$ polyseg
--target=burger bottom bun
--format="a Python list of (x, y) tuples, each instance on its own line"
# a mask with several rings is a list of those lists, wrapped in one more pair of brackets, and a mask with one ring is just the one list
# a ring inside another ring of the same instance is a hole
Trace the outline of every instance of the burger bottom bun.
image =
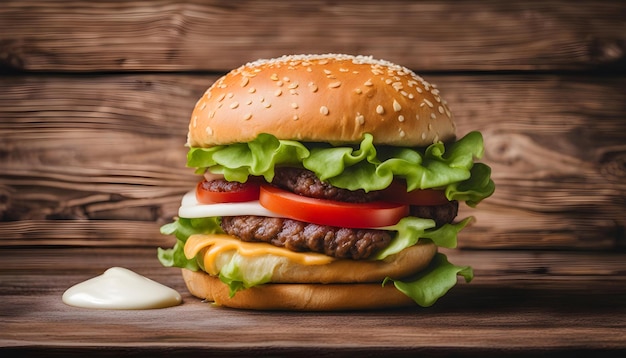
[(383, 287), (381, 283), (333, 284), (278, 284), (270, 283), (239, 291), (231, 298), (228, 286), (215, 277), (201, 271), (192, 271), (182, 268), (182, 274), (187, 287), (191, 294), (197, 297), (214, 303), (219, 306), (241, 309), (262, 310), (307, 311), (371, 310), (375, 309), (409, 307), (417, 305), (413, 300), (396, 289), (391, 283)]
[(278, 267), (272, 278), (273, 282), (239, 291), (232, 297), (229, 296), (229, 287), (216, 277), (202, 271), (182, 270), (183, 278), (191, 294), (221, 306), (244, 309), (270, 310), (317, 311), (360, 310), (405, 307), (417, 305), (413, 300), (399, 291), (392, 284), (381, 286), (385, 277), (401, 278), (413, 275), (428, 266), (437, 251), (437, 247), (430, 241), (425, 240), (381, 261), (338, 260), (326, 265), (309, 265), (291, 264)]

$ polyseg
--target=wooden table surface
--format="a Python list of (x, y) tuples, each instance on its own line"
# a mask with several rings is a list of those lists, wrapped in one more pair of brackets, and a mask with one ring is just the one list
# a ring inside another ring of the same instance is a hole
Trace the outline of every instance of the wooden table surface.
[[(334, 1), (109, 0), (103, 1), (9, 0), (0, 2), (0, 358), (15, 353), (24, 356), (176, 356), (184, 354), (219, 356), (395, 356), (605, 356), (626, 357), (626, 20), (626, 4), (621, 0), (467, 1), (346, 0)], [(448, 253), (453, 263), (472, 265), (477, 276), (471, 284), (460, 283), (432, 308), (387, 311), (318, 313), (236, 311), (217, 308), (189, 296), (178, 270), (161, 267), (156, 258), (156, 248), (173, 246), (174, 238), (159, 234), (159, 227), (175, 217), (182, 196), (199, 180), (185, 164), (187, 127), (193, 106), (208, 87), (229, 70), (250, 61), (289, 54), (330, 52), (369, 55), (405, 65), (436, 85), (453, 112), (459, 136), (472, 130), (482, 131), (486, 143), (483, 161), (492, 168), (497, 192), (474, 209), (462, 207), (459, 217), (474, 216), (478, 220), (459, 235), (459, 248)], [(61, 302), (62, 292), (73, 284), (95, 276), (114, 266), (126, 267), (178, 290), (185, 299), (179, 307), (145, 311), (97, 311), (69, 307)]]
[[(0, 353), (13, 353), (58, 356), (168, 356), (185, 353), (215, 356), (289, 356), (298, 353), (304, 356), (402, 356), (433, 355), (488, 356), (517, 355), (566, 356), (587, 353), (597, 357), (626, 355), (626, 273), (624, 266), (626, 254), (592, 255), (582, 253), (526, 252), (487, 253), (475, 251), (448, 253), (455, 261), (473, 265), (477, 278), (469, 284), (460, 283), (432, 307), (386, 311), (313, 313), (244, 311), (216, 307), (191, 296), (186, 292), (179, 270), (160, 267), (152, 249), (47, 249), (18, 248), (0, 250), (3, 266), (0, 272), (0, 333)], [(61, 300), (62, 292), (73, 284), (97, 275), (112, 266), (126, 267), (179, 291), (183, 297), (182, 305), (166, 309), (125, 311), (84, 309), (67, 306)]]

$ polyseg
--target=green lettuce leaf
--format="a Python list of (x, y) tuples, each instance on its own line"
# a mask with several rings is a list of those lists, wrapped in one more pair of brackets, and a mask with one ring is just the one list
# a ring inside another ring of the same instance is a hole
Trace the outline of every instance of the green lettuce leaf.
[(184, 246), (187, 240), (191, 235), (198, 234), (206, 234), (223, 233), (220, 226), (220, 217), (211, 217), (207, 218), (198, 218), (194, 219), (184, 218), (178, 218), (173, 222), (162, 226), (160, 230), (163, 235), (174, 235), (177, 240), (175, 245), (169, 249), (157, 248), (157, 256), (162, 265), (166, 267), (178, 267), (196, 271), (200, 268), (201, 260), (192, 259), (188, 260), (184, 254)]
[(270, 282), (270, 281), (277, 266), (284, 263), (283, 259), (279, 257), (270, 257), (266, 256), (258, 257), (244, 257), (238, 253), (234, 253), (226, 264), (222, 266), (219, 275), (221, 281), (228, 285), (230, 297), (233, 297), (238, 291)]
[(280, 140), (270, 134), (261, 134), (254, 140), (247, 143), (238, 143), (207, 148), (191, 148), (187, 155), (187, 166), (197, 168), (201, 174), (208, 167), (212, 173), (224, 175), (225, 179), (231, 181), (246, 182), (249, 176), (263, 176), (268, 183), (273, 179), (275, 166), (284, 165), (299, 165), (303, 159), (309, 156), (309, 150), (302, 144), (296, 141)]
[(249, 176), (263, 176), (268, 183), (274, 176), (274, 168), (278, 166), (300, 166), (315, 172), (318, 177), (337, 187), (352, 190), (362, 189), (366, 191), (382, 190), (389, 186), (394, 178), (406, 179), (408, 190), (433, 188), (444, 189), (449, 200), (467, 201), (472, 206), (494, 193), (494, 185), (490, 178), (490, 168), (483, 164), (474, 164), (474, 160), (482, 158), (484, 152), (482, 135), (478, 132), (471, 132), (459, 140), (449, 145), (439, 142), (431, 145), (424, 149), (383, 146), (374, 147), (372, 135), (366, 134), (357, 148), (350, 146), (334, 146), (322, 143), (304, 143), (288, 140), (279, 140), (270, 134), (262, 134), (250, 142), (204, 148), (189, 148), (187, 166), (196, 168), (201, 173), (207, 169), (212, 173), (223, 174), (228, 181), (246, 182)]
[(468, 284), (473, 278), (473, 271), (471, 267), (467, 266), (457, 266), (449, 262), (444, 254), (437, 253), (426, 270), (411, 278), (400, 280), (394, 280), (390, 278), (386, 278), (383, 282), (383, 287), (387, 282), (392, 281), (397, 289), (413, 299), (419, 305), (423, 307), (428, 307), (433, 305), (438, 299), (446, 294), (457, 282), (457, 275), (462, 276)]
[(381, 260), (390, 255), (398, 253), (408, 247), (415, 245), (421, 239), (430, 239), (437, 247), (454, 248), (457, 246), (457, 235), (462, 229), (472, 221), (472, 218), (467, 218), (458, 223), (452, 224), (445, 224), (438, 228), (434, 228), (435, 224), (433, 220), (414, 217), (405, 217), (396, 224), (385, 228), (386, 230), (397, 231), (397, 233), (392, 241), (387, 247), (376, 254), (373, 259), (377, 260)]

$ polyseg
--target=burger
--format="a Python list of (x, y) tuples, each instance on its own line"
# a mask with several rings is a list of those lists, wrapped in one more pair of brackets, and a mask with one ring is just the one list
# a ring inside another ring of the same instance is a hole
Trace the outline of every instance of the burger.
[(495, 191), (488, 166), (477, 161), (483, 156), (483, 140), (480, 132), (470, 132), (457, 140), (451, 114), (437, 87), (403, 66), (365, 56), (326, 54), (322, 55), (293, 55), (247, 63), (216, 80), (197, 102), (189, 122), (187, 165), (202, 175), (196, 187), (184, 196), (176, 219), (161, 227), (161, 233), (177, 237), (173, 248), (157, 250), (162, 265), (181, 268), (185, 284), (192, 295), (224, 307), (264, 310), (355, 310), (432, 305), (461, 279), (472, 281), (472, 267), (453, 265), (438, 248), (456, 248), (458, 233), (473, 219), (456, 220), (459, 202), (473, 207)]

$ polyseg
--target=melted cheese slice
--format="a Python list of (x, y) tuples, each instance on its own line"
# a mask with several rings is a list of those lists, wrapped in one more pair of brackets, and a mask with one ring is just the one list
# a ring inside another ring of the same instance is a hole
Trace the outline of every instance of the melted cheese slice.
[(218, 261), (221, 255), (230, 255), (237, 253), (242, 256), (251, 257), (259, 257), (269, 255), (285, 258), (296, 263), (304, 265), (323, 265), (335, 261), (333, 257), (317, 253), (295, 252), (266, 243), (260, 242), (243, 242), (228, 235), (218, 234), (205, 235), (203, 234), (197, 234), (189, 237), (184, 247), (184, 254), (188, 259), (192, 259), (199, 253), (204, 250), (203, 256), (204, 267), (205, 271), (211, 275), (215, 275), (219, 274), (220, 268)]

